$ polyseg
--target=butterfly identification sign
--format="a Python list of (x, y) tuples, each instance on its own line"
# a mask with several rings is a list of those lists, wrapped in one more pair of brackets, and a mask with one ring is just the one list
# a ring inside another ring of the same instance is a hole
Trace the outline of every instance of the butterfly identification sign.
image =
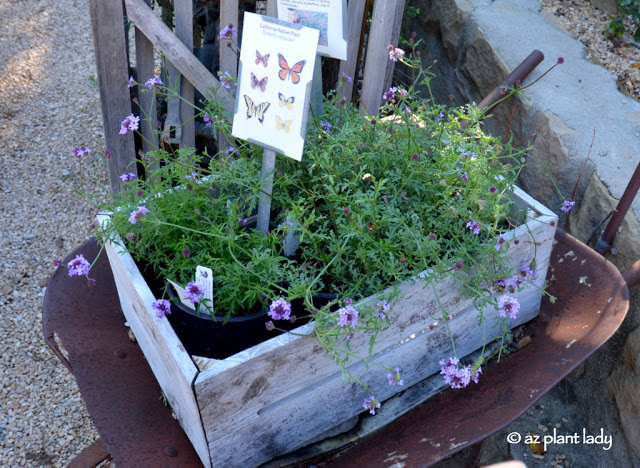
[(347, 9), (346, 0), (277, 0), (276, 5), (278, 18), (297, 24), (301, 24), (319, 30), (318, 54), (342, 60), (347, 60), (347, 17), (345, 13)]
[(244, 16), (244, 23), (232, 133), (235, 137), (249, 141), (294, 159), (301, 160), (303, 150), (313, 73), (319, 34), (317, 30), (277, 19), (247, 12)]

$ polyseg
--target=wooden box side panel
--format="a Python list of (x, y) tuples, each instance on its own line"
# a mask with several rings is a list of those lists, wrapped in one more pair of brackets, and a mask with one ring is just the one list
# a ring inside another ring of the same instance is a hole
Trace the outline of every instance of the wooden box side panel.
[[(255, 357), (248, 361), (216, 375), (209, 375), (206, 370), (198, 377), (195, 388), (205, 427), (211, 426), (212, 433), (207, 435), (210, 440), (219, 436), (226, 428), (234, 426), (263, 408), (312, 386), (321, 385), (324, 379), (331, 378), (336, 373), (337, 365), (324, 356), (324, 351), (315, 339), (299, 339)], [(423, 331), (436, 322), (441, 313), (440, 306), (431, 289), (425, 290), (425, 283), (406, 281), (400, 288), (402, 294), (393, 305), (391, 313), (392, 322), (389, 328), (380, 335), (374, 348), (375, 354)], [(537, 265), (542, 279), (547, 266), (555, 228), (544, 222), (533, 221), (527, 231), (520, 229), (517, 233), (518, 243), (513, 242), (508, 255), (516, 268), (524, 261), (530, 262), (537, 255)], [(464, 310), (472, 306), (471, 300), (460, 297), (460, 284), (451, 278), (437, 285), (440, 303), (447, 311)], [(533, 295), (521, 301), (521, 314), (538, 313), (541, 296), (541, 291), (533, 286)], [(358, 356), (369, 356), (369, 337), (360, 333), (353, 338), (351, 346)], [(277, 385), (272, 382), (288, 382), (287, 385)], [(226, 393), (233, 387), (232, 395)], [(271, 376), (267, 380), (265, 374)]]
[[(318, 435), (364, 411), (363, 400), (368, 396), (357, 383), (345, 383), (333, 362), (328, 357), (323, 357), (334, 369), (333, 374), (322, 381), (256, 411), (247, 419), (229, 426), (225, 423), (219, 423), (226, 431), (214, 431), (217, 422), (205, 421), (205, 428), (217, 436), (208, 433), (213, 466), (235, 467), (256, 466), (268, 460), (306, 445)], [(439, 360), (453, 355), (450, 338), (445, 326), (441, 324), (432, 330), (427, 330), (374, 356), (375, 361), (389, 368), (400, 366), (405, 387), (389, 386), (385, 369), (372, 366), (367, 370), (363, 362), (354, 363), (349, 370), (374, 390), (379, 401), (383, 401), (410, 386), (439, 371)], [(454, 337), (458, 356), (466, 356), (482, 346), (482, 335), (477, 333), (480, 312), (470, 307), (465, 313), (456, 314), (448, 323)], [(261, 383), (251, 388), (257, 393), (270, 387), (285, 389), (295, 382), (299, 375), (292, 373), (284, 380), (273, 381), (272, 367), (267, 365), (254, 381)], [(498, 313), (494, 308), (484, 311), (487, 337), (499, 335), (496, 319)], [(536, 288), (528, 288), (516, 295), (522, 303), (538, 300), (539, 294)], [(531, 319), (538, 313), (530, 307), (509, 324), (512, 328)], [(226, 398), (246, 399), (248, 395), (231, 395)], [(229, 382), (229, 391), (233, 391), (233, 382)], [(228, 402), (224, 400), (219, 403), (223, 406)]]
[(208, 447), (192, 385), (197, 375), (197, 370), (166, 318), (155, 318), (151, 305), (155, 299), (130, 255), (124, 251), (124, 246), (108, 242), (105, 247), (110, 262), (124, 314), (153, 372), (177, 417), (205, 466), (210, 467), (210, 461)]

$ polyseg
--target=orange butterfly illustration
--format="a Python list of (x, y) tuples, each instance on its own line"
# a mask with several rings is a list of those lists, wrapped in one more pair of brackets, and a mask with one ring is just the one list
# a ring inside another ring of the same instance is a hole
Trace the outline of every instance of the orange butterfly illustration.
[(301, 73), (303, 68), (306, 63), (306, 60), (302, 60), (296, 63), (291, 67), (289, 67), (288, 63), (282, 54), (278, 52), (279, 64), (281, 69), (278, 73), (279, 78), (284, 81), (285, 81), (289, 75), (293, 84), (297, 84), (300, 82), (300, 78), (299, 74)]
[(268, 77), (265, 76), (265, 77), (260, 80), (258, 80), (256, 76), (252, 71), (250, 75), (251, 77), (251, 85), (252, 89), (259, 87), (262, 92), (264, 92), (268, 81)]
[(262, 62), (265, 68), (266, 68), (268, 64), (268, 60), (270, 56), (270, 54), (262, 55), (256, 50), (256, 58), (255, 62), (257, 65), (261, 63)]

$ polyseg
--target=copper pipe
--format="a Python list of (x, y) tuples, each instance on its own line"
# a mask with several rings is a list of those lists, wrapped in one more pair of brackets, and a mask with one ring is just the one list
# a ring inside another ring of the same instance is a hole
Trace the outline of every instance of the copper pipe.
[(501, 99), (505, 96), (504, 88), (509, 87), (515, 87), (518, 83), (522, 83), (527, 76), (544, 60), (544, 54), (540, 51), (536, 49), (519, 65), (512, 72), (500, 85), (495, 88), (478, 104), (478, 109), (487, 108), (487, 112)]

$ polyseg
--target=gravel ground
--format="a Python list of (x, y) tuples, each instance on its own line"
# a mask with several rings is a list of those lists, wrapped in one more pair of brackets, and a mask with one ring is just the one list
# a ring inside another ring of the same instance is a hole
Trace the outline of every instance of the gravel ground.
[[(44, 289), (53, 270), (52, 259), (62, 258), (90, 235), (89, 225), (95, 211), (72, 192), (83, 179), (82, 174), (93, 174), (97, 180), (84, 179), (86, 189), (104, 194), (107, 177), (105, 165), (98, 156), (105, 150), (87, 0), (5, 0), (0, 3), (0, 188), (0, 343), (0, 467), (66, 466), (72, 457), (95, 440), (98, 436), (87, 414), (73, 378), (51, 353), (42, 338), (41, 311)], [(640, 96), (640, 72), (632, 65), (640, 63), (640, 52), (627, 36), (618, 45), (602, 37), (601, 31), (608, 22), (605, 16), (582, 1), (542, 0), (544, 7), (553, 12), (572, 34), (592, 49), (593, 56), (617, 75), (622, 88), (636, 97)], [(83, 161), (83, 171), (71, 151), (81, 145), (88, 145), (94, 153)], [(86, 286), (78, 279), (79, 291)]]
[[(52, 259), (64, 257), (90, 235), (89, 226), (95, 210), (72, 193), (79, 180), (79, 162), (70, 154), (76, 146), (85, 145), (93, 149), (93, 156), (84, 161), (85, 173), (93, 173), (104, 184), (108, 178), (104, 164), (95, 156), (105, 150), (87, 0), (12, 0), (0, 2), (0, 167), (0, 361), (0, 467), (65, 466), (74, 455), (98, 437), (84, 406), (73, 377), (50, 351), (42, 339), (41, 312), (44, 289), (53, 270)], [(79, 291), (86, 286), (78, 279)]]

